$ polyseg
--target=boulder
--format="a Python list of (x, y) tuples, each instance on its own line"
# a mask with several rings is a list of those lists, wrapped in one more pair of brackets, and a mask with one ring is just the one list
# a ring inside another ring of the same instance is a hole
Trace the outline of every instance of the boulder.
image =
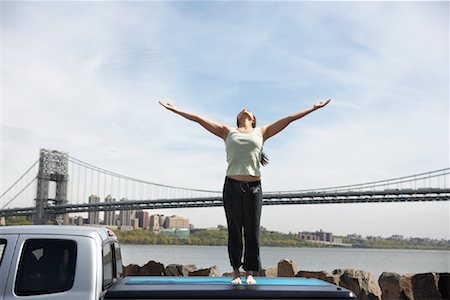
[(311, 278), (313, 278), (325, 281), (334, 284), (338, 285), (339, 283), (339, 277), (335, 276), (324, 271), (304, 271), (302, 270), (297, 273), (296, 277)]
[(412, 281), (412, 276), (415, 274), (405, 274), (400, 277), (400, 281), (401, 299), (404, 300), (414, 300), (413, 290)]
[(385, 300), (400, 300), (402, 295), (400, 284), (400, 280), (401, 276), (399, 274), (395, 273), (387, 272), (383, 272), (379, 278), (378, 281), (380, 287), (382, 292), (382, 299)]
[[(262, 271), (257, 271), (253, 272), (253, 276), (256, 277), (266, 277), (266, 270), (260, 270)], [(227, 272), (222, 274), (222, 277), (233, 277), (233, 272)], [(244, 271), (240, 271), (240, 274), (241, 278), (245, 278), (246, 276), (246, 272)]]
[(271, 267), (273, 268), (269, 268), (265, 269), (265, 273), (266, 277), (274, 278), (277, 277), (278, 273), (278, 271), (277, 267)]
[(211, 266), (213, 267), (202, 269), (201, 269), (191, 272), (189, 272), (189, 276), (197, 276), (216, 277), (220, 277), (220, 271), (218, 267), (216, 266)]
[[(225, 273), (224, 274), (223, 272), (222, 277), (233, 277), (233, 272), (227, 272)], [(246, 274), (245, 272), (241, 271), (240, 270), (240, 274), (241, 278), (245, 278)]]
[(139, 274), (139, 275), (144, 276), (162, 276), (164, 273), (164, 265), (158, 262), (153, 261), (149, 261), (148, 263), (141, 267)]
[(255, 271), (253, 272), (253, 276), (258, 277), (266, 277), (266, 271), (267, 270), (263, 269), (259, 271)]
[(447, 290), (445, 290), (444, 283), (445, 279), (442, 279), (442, 288), (438, 285), (440, 276), (434, 273), (410, 274), (401, 275), (393, 273), (383, 273), (379, 279), (379, 283), (382, 290), (382, 300), (392, 300), (400, 299), (403, 300), (414, 300), (425, 299), (429, 300), (436, 299), (449, 299), (444, 297), (443, 291), (449, 291), (448, 282), (447, 285)]
[(429, 299), (427, 300), (441, 299), (440, 293), (438, 289), (438, 278), (435, 273), (422, 273), (416, 274), (412, 277), (412, 282), (414, 299)]
[(182, 276), (189, 276), (189, 273), (192, 272), (196, 271), (197, 269), (196, 265), (192, 264), (188, 264), (186, 265), (182, 265), (182, 272), (181, 270)]
[(169, 264), (164, 270), (164, 275), (167, 276), (183, 276), (182, 270), (183, 266), (178, 264)]
[(141, 267), (139, 265), (133, 264), (131, 264), (123, 268), (123, 276), (138, 276), (140, 272)]
[(296, 264), (293, 260), (285, 258), (285, 259), (282, 260), (278, 262), (278, 269), (277, 276), (280, 277), (294, 277), (298, 272), (298, 268)]
[(176, 264), (172, 264), (170, 265), (169, 265), (165, 268), (164, 273), (165, 276), (189, 276), (189, 272), (193, 272), (197, 270), (197, 267), (194, 265), (184, 265)]
[(442, 299), (450, 299), (450, 273), (439, 273), (438, 287), (441, 295)]
[(381, 290), (374, 278), (372, 273), (360, 270), (352, 269), (348, 269), (344, 270), (336, 270), (332, 273), (339, 276), (339, 285), (350, 290), (354, 292), (357, 298), (361, 300), (370, 299), (370, 300), (374, 299), (381, 300)]

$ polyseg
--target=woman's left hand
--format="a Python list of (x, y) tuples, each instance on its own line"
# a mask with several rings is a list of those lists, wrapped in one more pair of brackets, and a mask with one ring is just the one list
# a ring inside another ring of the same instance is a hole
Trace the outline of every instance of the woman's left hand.
[(331, 100), (332, 99), (329, 99), (325, 100), (318, 102), (315, 104), (314, 103), (314, 108), (321, 108), (328, 104)]

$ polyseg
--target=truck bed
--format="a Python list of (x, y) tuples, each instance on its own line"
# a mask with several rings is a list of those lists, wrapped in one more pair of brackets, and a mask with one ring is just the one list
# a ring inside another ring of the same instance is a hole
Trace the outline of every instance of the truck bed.
[(350, 291), (332, 284), (317, 279), (295, 278), (257, 278), (257, 285), (234, 285), (230, 284), (231, 278), (221, 277), (217, 278), (213, 277), (124, 277), (108, 290), (104, 299), (214, 299), (356, 299), (355, 295)]

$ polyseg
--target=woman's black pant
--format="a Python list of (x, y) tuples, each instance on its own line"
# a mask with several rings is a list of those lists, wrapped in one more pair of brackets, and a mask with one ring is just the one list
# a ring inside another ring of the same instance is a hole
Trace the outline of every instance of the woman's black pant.
[[(260, 181), (254, 182), (242, 182), (226, 177), (223, 192), (223, 201), (227, 220), (228, 232), (228, 251), (231, 265), (234, 269), (238, 269), (241, 265), (247, 271), (260, 271), (261, 267), (260, 254), (259, 250), (260, 244), (260, 223), (262, 203), (262, 190)], [(241, 258), (244, 250), (244, 259), (242, 264)]]

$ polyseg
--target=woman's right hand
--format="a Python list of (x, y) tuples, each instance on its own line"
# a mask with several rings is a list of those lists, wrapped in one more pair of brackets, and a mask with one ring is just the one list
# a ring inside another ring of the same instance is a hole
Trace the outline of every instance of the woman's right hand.
[(176, 111), (176, 107), (169, 103), (161, 100), (159, 102), (160, 106), (161, 105), (167, 109), (172, 111), (174, 112)]

